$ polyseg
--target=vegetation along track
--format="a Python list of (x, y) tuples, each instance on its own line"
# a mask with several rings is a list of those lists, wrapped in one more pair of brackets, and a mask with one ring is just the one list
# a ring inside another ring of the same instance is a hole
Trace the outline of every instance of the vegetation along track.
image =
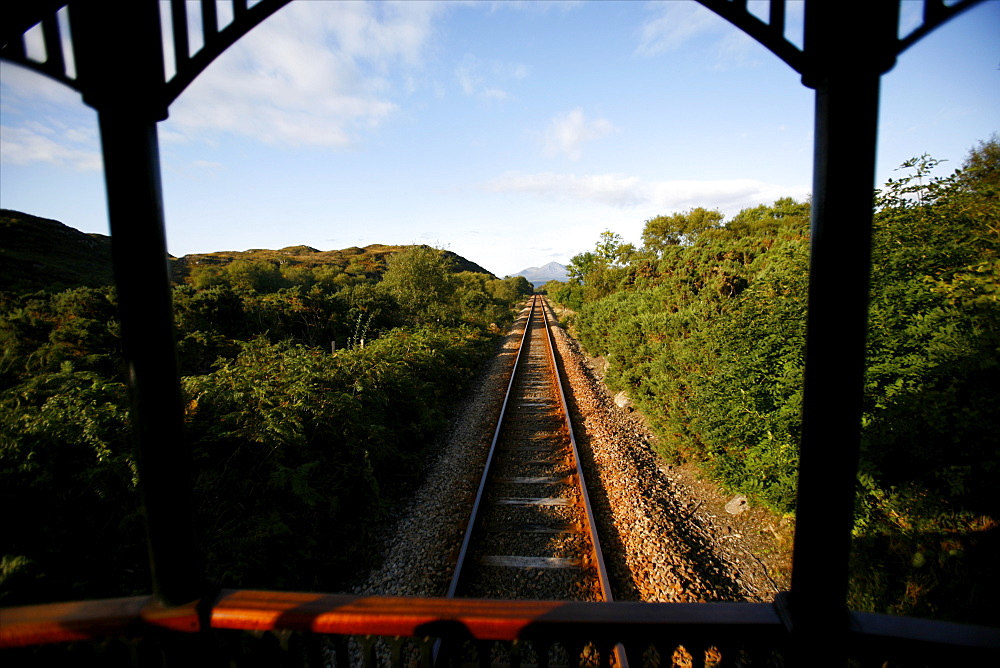
[(541, 298), (534, 296), (516, 360), (460, 552), (448, 595), (482, 598), (611, 601), (611, 592), (556, 361), (548, 318)]

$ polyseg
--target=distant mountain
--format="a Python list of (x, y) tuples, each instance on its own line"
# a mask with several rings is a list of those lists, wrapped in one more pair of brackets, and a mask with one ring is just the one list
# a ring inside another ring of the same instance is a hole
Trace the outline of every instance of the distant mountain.
[(551, 262), (539, 267), (533, 267), (522, 270), (513, 275), (518, 276), (523, 276), (536, 288), (551, 280), (555, 280), (563, 282), (568, 281), (568, 275), (566, 267), (556, 262)]
[[(185, 255), (173, 262), (173, 276), (175, 281), (182, 281), (190, 272), (192, 265), (211, 265), (224, 266), (237, 260), (248, 261), (265, 261), (277, 264), (299, 265), (310, 268), (327, 265), (335, 265), (343, 269), (353, 266), (371, 276), (376, 276), (385, 270), (387, 257), (408, 247), (405, 246), (373, 244), (363, 248), (355, 247), (340, 250), (322, 251), (303, 245), (286, 247), (279, 250), (255, 249), (244, 251), (222, 251), (210, 253)], [(445, 249), (442, 254), (452, 259), (455, 273), (466, 271), (486, 274), (493, 278), (497, 277), (476, 263)]]
[(45, 289), (56, 291), (79, 286), (96, 287), (113, 284), (110, 237), (101, 234), (81, 232), (60, 222), (0, 208), (0, 290), (27, 292)]
[[(113, 284), (110, 236), (83, 233), (60, 222), (6, 209), (0, 209), (0, 291), (25, 292), (40, 290), (58, 291), (77, 286), (94, 287)], [(289, 246), (278, 250), (258, 249), (186, 255), (180, 258), (170, 258), (173, 278), (180, 283), (188, 275), (192, 266), (205, 264), (223, 266), (237, 260), (256, 261), (311, 267), (334, 264), (343, 269), (350, 267), (375, 278), (385, 269), (387, 257), (408, 247), (373, 244), (364, 248), (354, 247), (342, 250), (322, 251), (305, 245)], [(484, 268), (450, 251), (442, 251), (453, 260), (455, 272), (469, 271), (497, 278)]]

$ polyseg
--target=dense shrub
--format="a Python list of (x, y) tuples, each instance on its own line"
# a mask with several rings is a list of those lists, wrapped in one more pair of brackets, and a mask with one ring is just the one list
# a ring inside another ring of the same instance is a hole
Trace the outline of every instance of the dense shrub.
[[(185, 395), (187, 431), (195, 459), (196, 519), (209, 575), (229, 586), (335, 590), (352, 571), (368, 564), (372, 529), (392, 502), (418, 481), (428, 449), (446, 423), (448, 408), (493, 347), (497, 323), (507, 322), (524, 286), (482, 275), (445, 277), (455, 289), (432, 300), (401, 304), (391, 288), (365, 279), (349, 285), (329, 284), (319, 271), (295, 274), (299, 285), (281, 284), (290, 278), (259, 264), (234, 268), (248, 279), (243, 283), (229, 280), (181, 286), (174, 291), (176, 334)], [(136, 469), (133, 461), (125, 371), (122, 367), (113, 289), (81, 288), (58, 293), (0, 294), (0, 477), (0, 503), (12, 511), (5, 524), (0, 566), (0, 604), (139, 594), (149, 587)], [(194, 272), (202, 280), (212, 272)]]
[(209, 563), (215, 576), (239, 586), (329, 590), (347, 572), (366, 562), (367, 538), (388, 502), (414, 481), (430, 443), (446, 422), (446, 408), (492, 346), (492, 338), (475, 329), (420, 328), (396, 330), (364, 347), (331, 353), (285, 342), (272, 344), (261, 338), (243, 344), (240, 354), (210, 374), (186, 378), (189, 429), (196, 458), (196, 501)]
[[(923, 155), (903, 166), (913, 171), (879, 192), (875, 204), (869, 342), (855, 534), (855, 573), (852, 604), (863, 609), (995, 621), (983, 603), (999, 592), (969, 596), (973, 574), (957, 578), (961, 563), (982, 565), (997, 558), (999, 506), (992, 488), (1000, 467), (1000, 246), (1000, 144), (993, 139), (974, 150), (961, 170), (945, 178), (930, 176), (937, 162)], [(779, 513), (794, 514), (808, 267), (808, 204), (787, 199), (743, 211), (723, 226), (704, 208), (648, 220), (643, 249), (608, 249), (615, 235), (604, 233), (594, 251), (573, 258), (570, 283), (555, 290), (553, 297), (579, 311), (574, 324), (586, 349), (607, 358), (609, 383), (628, 392), (658, 433), (658, 446), (668, 459), (696, 461), (725, 488), (742, 492)]]

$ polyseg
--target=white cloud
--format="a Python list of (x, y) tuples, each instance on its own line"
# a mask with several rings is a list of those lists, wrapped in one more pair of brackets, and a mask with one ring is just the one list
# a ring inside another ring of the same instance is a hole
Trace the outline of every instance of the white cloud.
[(251, 136), (270, 144), (337, 147), (352, 144), (360, 130), (376, 127), (397, 110), (392, 94), (406, 91), (408, 69), (418, 68), (432, 31), (432, 19), (441, 8), (439, 4), (400, 2), (372, 3), (294, 2), (261, 24), (209, 67), (172, 106), (169, 138), (178, 134), (225, 132)]
[(751, 179), (705, 180), (701, 181), (683, 180), (643, 182), (639, 177), (616, 174), (591, 175), (559, 174), (549, 172), (531, 174), (509, 172), (483, 185), (485, 190), (496, 193), (520, 193), (531, 194), (542, 198), (597, 203), (619, 208), (641, 208), (653, 215), (685, 210), (694, 207), (719, 208), (729, 217), (744, 208), (764, 203), (768, 204), (779, 198), (788, 196), (803, 200), (808, 194), (808, 187), (767, 183)]
[(587, 142), (599, 139), (613, 132), (615, 128), (611, 122), (606, 119), (586, 120), (582, 108), (576, 108), (566, 113), (555, 116), (550, 123), (544, 137), (544, 149), (547, 156), (552, 157), (562, 154), (573, 160), (581, 159), (583, 145)]
[(44, 105), (47, 110), (52, 110), (81, 105), (81, 97), (78, 92), (61, 83), (21, 66), (0, 59), (0, 84), (3, 88), (3, 95), (5, 111), (19, 111), (29, 106), (33, 108), (37, 105)]
[(466, 54), (455, 70), (455, 74), (463, 93), (467, 96), (490, 100), (503, 100), (509, 97), (507, 91), (500, 87), (501, 84), (523, 79), (528, 76), (528, 67), (522, 64), (494, 61), (485, 63), (473, 54)]
[(493, 88), (485, 89), (479, 94), (483, 99), (498, 100), (498, 101), (507, 99), (508, 95), (504, 90)]
[(0, 84), (4, 125), (0, 134), (0, 162), (10, 165), (45, 163), (82, 172), (101, 170), (102, 165), (96, 123), (96, 113), (81, 104), (80, 94), (66, 86), (23, 67), (4, 62), (0, 66)]
[(516, 172), (508, 172), (484, 185), (487, 191), (498, 192), (528, 193), (547, 198), (552, 198), (591, 201), (621, 207), (635, 206), (648, 198), (645, 188), (638, 178), (612, 174), (580, 176), (573, 174), (558, 174), (549, 172), (533, 174), (527, 174)]
[(762, 63), (762, 56), (765, 52), (765, 48), (754, 39), (742, 31), (734, 30), (725, 34), (719, 41), (718, 45), (717, 58), (714, 65), (714, 70), (728, 70), (756, 66)]
[(636, 50), (639, 55), (652, 56), (679, 49), (687, 42), (699, 36), (716, 31), (719, 25), (718, 17), (710, 10), (695, 2), (669, 2), (654, 3), (655, 15), (643, 24), (640, 30), (640, 43)]
[(490, 8), (491, 12), (505, 11), (510, 10), (540, 14), (556, 11), (566, 13), (579, 7), (586, 4), (586, 0), (561, 0), (558, 2), (540, 2), (537, 0), (494, 0), (490, 4)]
[[(635, 50), (638, 55), (649, 57), (693, 47), (690, 43), (698, 39), (705, 39), (707, 62), (715, 71), (759, 65), (763, 47), (752, 38), (715, 13), (696, 2), (684, 2), (668, 1), (652, 4), (653, 16), (641, 25), (639, 44)], [(752, 12), (756, 7), (750, 6)]]
[(94, 171), (102, 169), (102, 160), (94, 134), (85, 129), (61, 127), (56, 123), (49, 124), (33, 121), (18, 127), (9, 127), (5, 126), (0, 129), (0, 160), (7, 164), (21, 165), (40, 162), (73, 169), (82, 172)]
[(470, 96), (475, 95), (478, 89), (482, 84), (482, 77), (478, 72), (478, 60), (470, 54), (467, 54), (461, 63), (456, 67), (455, 74), (464, 94)]

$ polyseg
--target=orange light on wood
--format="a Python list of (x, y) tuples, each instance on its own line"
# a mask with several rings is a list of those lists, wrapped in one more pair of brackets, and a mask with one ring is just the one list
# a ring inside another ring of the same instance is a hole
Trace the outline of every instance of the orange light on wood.
[(166, 608), (158, 604), (149, 596), (81, 601), (3, 608), (0, 612), (0, 649), (32, 645), (97, 639), (110, 636), (140, 634), (144, 625), (182, 632), (194, 632), (200, 630), (195, 601), (184, 606)]
[[(498, 640), (575, 637), (616, 642), (659, 637), (668, 631), (678, 638), (742, 638), (777, 642), (786, 632), (774, 605), (742, 603), (684, 604), (626, 602), (607, 603), (359, 596), (354, 595), (248, 590), (222, 590), (211, 607), (210, 628), (253, 631), (288, 630), (327, 634)], [(139, 637), (154, 629), (188, 633), (200, 630), (197, 602), (177, 607), (162, 607), (149, 596), (49, 604), (0, 609), (0, 648), (97, 639), (116, 636)]]
[(447, 630), (461, 630), (463, 635), (484, 639), (515, 640), (525, 627), (563, 606), (564, 602), (540, 601), (512, 601), (386, 597), (361, 597), (346, 595), (240, 590), (224, 590), (213, 608), (211, 627), (252, 630), (289, 629), (325, 633), (397, 636), (422, 636), (437, 635)]

